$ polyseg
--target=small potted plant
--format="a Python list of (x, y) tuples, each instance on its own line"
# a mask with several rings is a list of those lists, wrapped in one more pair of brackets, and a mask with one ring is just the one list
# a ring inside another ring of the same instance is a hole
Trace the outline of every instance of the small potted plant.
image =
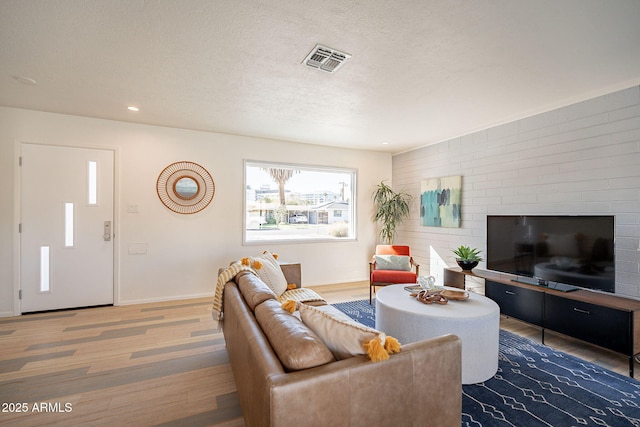
[(476, 267), (482, 259), (480, 256), (480, 251), (476, 248), (471, 248), (467, 246), (459, 246), (458, 248), (452, 251), (456, 256), (456, 261), (459, 266), (464, 270), (469, 271)]

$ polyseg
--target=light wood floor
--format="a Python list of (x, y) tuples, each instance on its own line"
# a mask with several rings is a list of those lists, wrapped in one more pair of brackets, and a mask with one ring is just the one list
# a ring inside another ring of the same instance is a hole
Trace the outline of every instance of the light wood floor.
[[(117, 307), (106, 307), (45, 313), (0, 319), (0, 425), (23, 426), (131, 425), (140, 426), (244, 426), (222, 335), (214, 330), (209, 298)], [(628, 368), (627, 359), (620, 355), (548, 332), (546, 344), (626, 375)], [(330, 303), (368, 298), (368, 282), (315, 287)], [(540, 331), (521, 322), (502, 318), (501, 327), (540, 342)]]

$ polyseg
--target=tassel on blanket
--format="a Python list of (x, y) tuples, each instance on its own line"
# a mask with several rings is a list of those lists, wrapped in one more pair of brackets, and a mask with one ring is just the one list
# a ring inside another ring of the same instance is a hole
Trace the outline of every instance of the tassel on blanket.
[(295, 301), (291, 300), (286, 300), (281, 306), (283, 309), (289, 311), (290, 313), (294, 313), (297, 309), (297, 304)]

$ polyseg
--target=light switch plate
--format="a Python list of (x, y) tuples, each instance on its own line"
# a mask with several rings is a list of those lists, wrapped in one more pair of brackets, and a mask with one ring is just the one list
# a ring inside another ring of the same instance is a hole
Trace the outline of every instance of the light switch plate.
[(140, 255), (147, 254), (147, 248), (148, 244), (146, 243), (130, 243), (128, 246), (128, 254), (131, 255)]

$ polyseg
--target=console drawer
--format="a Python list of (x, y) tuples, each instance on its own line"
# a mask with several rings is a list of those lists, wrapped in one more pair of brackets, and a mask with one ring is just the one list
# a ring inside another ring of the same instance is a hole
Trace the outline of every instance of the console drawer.
[(570, 336), (628, 355), (632, 353), (631, 324), (631, 312), (606, 307), (549, 294), (545, 294), (544, 315), (545, 323), (543, 327)]
[(485, 283), (485, 296), (495, 301), (498, 305), (502, 314), (539, 326), (543, 326), (543, 312), (544, 292), (537, 291), (486, 280)]

